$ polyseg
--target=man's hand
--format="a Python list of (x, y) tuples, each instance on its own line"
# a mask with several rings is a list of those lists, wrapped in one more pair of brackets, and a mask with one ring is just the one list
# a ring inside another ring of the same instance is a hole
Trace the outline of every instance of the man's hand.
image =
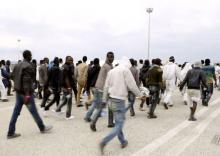
[(24, 104), (28, 105), (30, 102), (30, 100), (31, 96), (29, 95), (25, 95), (24, 98)]

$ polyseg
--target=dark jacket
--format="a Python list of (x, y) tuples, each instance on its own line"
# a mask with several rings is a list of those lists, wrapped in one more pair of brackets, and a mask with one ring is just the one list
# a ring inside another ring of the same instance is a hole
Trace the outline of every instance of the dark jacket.
[(52, 66), (48, 73), (48, 82), (46, 83), (46, 87), (49, 87), (55, 90), (60, 91), (61, 87), (61, 71), (59, 67), (59, 66), (54, 65), (53, 68)]
[(72, 65), (64, 64), (61, 68), (62, 79), (61, 82), (61, 86), (65, 88), (73, 88), (74, 86), (74, 81), (75, 83), (74, 76), (74, 66)]
[(101, 68), (100, 65), (94, 65), (94, 66), (88, 69), (88, 73), (87, 84), (87, 88), (94, 87), (95, 87), (96, 82), (98, 77), (99, 72)]
[(32, 94), (34, 90), (33, 91), (34, 75), (34, 69), (31, 63), (25, 60), (19, 63), (15, 66), (11, 75), (12, 79), (14, 82), (14, 87), (15, 91), (19, 93), (20, 94)]
[(146, 80), (148, 71), (150, 67), (151, 66), (142, 65), (144, 66), (140, 69), (139, 78), (141, 82), (142, 82), (144, 87), (146, 87)]
[(162, 76), (163, 72), (161, 68), (159, 66), (155, 65), (151, 67), (148, 71), (147, 77), (146, 80), (146, 84), (147, 86), (151, 86), (152, 85), (161, 87), (162, 83)]
[(182, 82), (181, 82), (180, 86), (180, 90), (185, 86), (183, 85), (187, 84), (188, 89), (198, 89), (199, 91), (201, 84), (201, 83), (206, 87), (207, 87), (206, 83), (206, 79), (204, 73), (199, 67), (196, 67), (192, 69), (187, 72), (186, 76)]

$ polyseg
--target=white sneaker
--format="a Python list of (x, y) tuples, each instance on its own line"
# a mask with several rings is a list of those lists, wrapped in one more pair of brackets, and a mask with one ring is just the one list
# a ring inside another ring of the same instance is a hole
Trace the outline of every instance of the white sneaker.
[(71, 117), (65, 117), (66, 120), (69, 120), (74, 119), (74, 116), (69, 116)]
[(43, 117), (48, 117), (49, 115), (48, 116), (48, 111), (42, 110), (42, 113)]

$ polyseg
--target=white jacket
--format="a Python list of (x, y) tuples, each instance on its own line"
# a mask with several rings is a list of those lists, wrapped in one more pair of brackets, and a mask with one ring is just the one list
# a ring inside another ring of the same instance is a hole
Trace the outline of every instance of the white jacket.
[(181, 81), (183, 80), (182, 76), (181, 76), (179, 67), (174, 63), (172, 62), (170, 62), (164, 66), (163, 69), (163, 80), (175, 80), (177, 78)]
[(120, 65), (109, 71), (107, 76), (104, 88), (103, 98), (103, 102), (106, 102), (107, 100), (108, 95), (109, 97), (118, 99), (125, 100), (127, 99), (128, 91), (129, 91), (133, 92), (136, 96), (141, 97), (142, 95), (140, 91), (137, 86), (133, 76), (131, 72), (127, 67)]

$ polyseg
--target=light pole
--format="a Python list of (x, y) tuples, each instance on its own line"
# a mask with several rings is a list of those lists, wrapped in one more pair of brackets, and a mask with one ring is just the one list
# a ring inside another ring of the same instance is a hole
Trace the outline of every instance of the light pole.
[(147, 8), (147, 10), (146, 10), (149, 15), (149, 19), (148, 28), (148, 61), (150, 57), (150, 15), (153, 11), (153, 8)]
[(18, 45), (18, 61), (20, 57), (20, 45), (21, 39), (17, 39)]

